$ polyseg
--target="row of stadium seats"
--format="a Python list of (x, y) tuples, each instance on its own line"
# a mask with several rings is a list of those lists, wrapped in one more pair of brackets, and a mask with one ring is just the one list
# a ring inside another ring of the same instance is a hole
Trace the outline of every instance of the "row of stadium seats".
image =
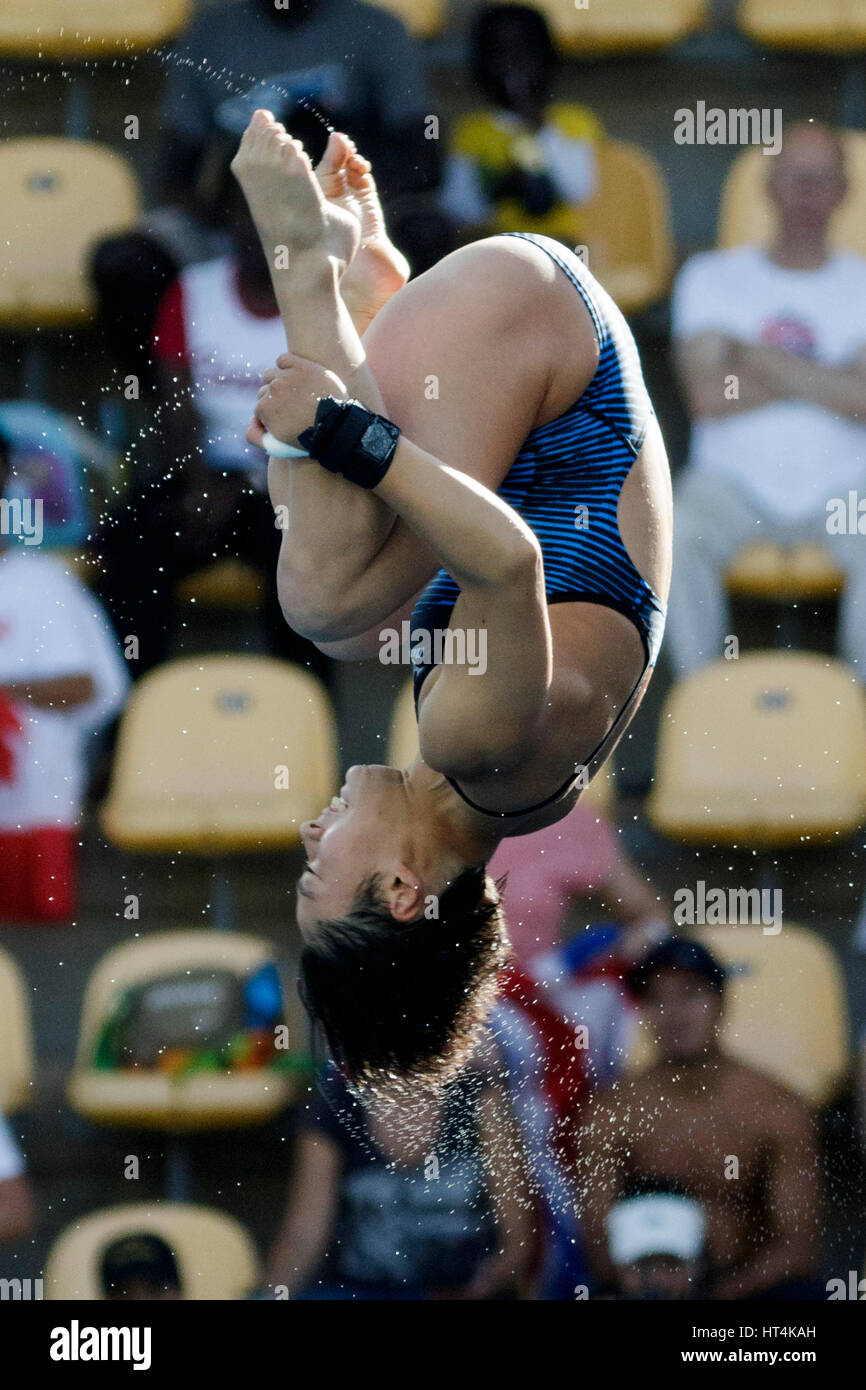
[[(197, 1066), (194, 1056), (184, 1070), (160, 1065), (110, 1067), (100, 1053), (100, 1041), (130, 990), (194, 976), (196, 982), (231, 975), (240, 984), (274, 956), (268, 944), (249, 935), (200, 929), (157, 932), (109, 951), (98, 964), (86, 987), (75, 1060), (68, 1080), (66, 1097), (72, 1109), (95, 1126), (146, 1129), (172, 1136), (246, 1128), (267, 1123), (297, 1099), (302, 1078), (309, 1078), (311, 1063), (308, 1053), (286, 1048), (281, 1064), (225, 1068)], [(761, 1068), (818, 1108), (832, 1098), (849, 1069), (850, 1031), (842, 972), (833, 950), (810, 929), (786, 922), (780, 932), (765, 933), (759, 924), (706, 926), (691, 929), (727, 970), (731, 984), (721, 1039), (727, 1052), (746, 1063)], [(33, 1042), (24, 978), (12, 958), (0, 951), (0, 1110), (11, 1113), (29, 1108), (36, 1085)], [(638, 1071), (653, 1061), (654, 1043), (645, 1029), (635, 1027), (625, 1065)], [(297, 1026), (292, 1000), (287, 1005), (289, 1041)], [(196, 1030), (206, 1032), (208, 1025), (202, 1020)]]
[[(119, 7), (114, 0), (29, 0), (27, 6), (8, 4), (0, 6), (0, 56), (24, 59), (70, 61), (141, 52), (172, 40), (183, 32), (193, 16), (193, 0), (140, 0), (132, 7)], [(651, 4), (638, 5), (629, 0), (536, 0), (536, 6), (546, 14), (561, 51), (576, 58), (659, 51), (709, 27), (712, 16), (711, 0), (652, 0)], [(866, 48), (866, 0), (776, 0), (740, 0), (735, 19), (740, 29), (757, 43), (770, 47), (850, 53)], [(427, 40), (445, 32), (449, 18), (447, 0), (370, 0), (400, 17), (414, 37)]]
[[(0, 142), (0, 181), (5, 193), (0, 209), (0, 327), (14, 332), (85, 324), (94, 312), (87, 268), (89, 251), (103, 237), (130, 228), (139, 212), (140, 194), (134, 170), (120, 155), (98, 144), (59, 137), (40, 137)], [(675, 261), (668, 189), (659, 164), (639, 147), (607, 139), (599, 151), (599, 191), (584, 211), (590, 267), (626, 313), (635, 313), (664, 297), (670, 286)], [(765, 244), (772, 234), (772, 213), (763, 186), (767, 164), (758, 148), (749, 148), (736, 158), (723, 189), (718, 241), (724, 247), (750, 242)], [(866, 133), (845, 131), (851, 191), (833, 226), (831, 241), (836, 247), (866, 255)]]
[[(300, 825), (328, 803), (338, 779), (336, 726), (328, 698), (318, 681), (304, 670), (264, 657), (217, 656), (174, 660), (146, 676), (136, 687), (122, 722), (109, 793), (101, 814), (104, 833), (118, 847), (138, 853), (171, 850), (208, 855), (297, 846)], [(647, 807), (651, 823), (663, 834), (692, 843), (781, 847), (793, 844), (835, 842), (866, 821), (866, 700), (852, 671), (835, 659), (811, 652), (751, 652), (710, 663), (674, 686), (663, 707), (655, 786)], [(406, 766), (418, 748), (410, 685), (406, 686), (395, 706), (387, 755), (390, 763)], [(611, 792), (589, 790), (596, 800)]]

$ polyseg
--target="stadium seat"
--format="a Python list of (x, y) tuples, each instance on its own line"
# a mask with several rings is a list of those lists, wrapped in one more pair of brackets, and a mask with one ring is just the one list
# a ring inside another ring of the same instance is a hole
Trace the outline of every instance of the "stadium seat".
[(12, 1113), (26, 1107), (30, 1100), (35, 1066), (32, 1030), (29, 1001), (23, 976), (15, 960), (4, 951), (0, 950), (0, 1113)]
[(299, 826), (328, 803), (337, 784), (336, 731), (328, 696), (317, 679), (300, 668), (265, 657), (210, 656), (172, 661), (145, 676), (135, 689), (122, 722), (108, 796), (102, 808), (101, 823), (107, 838), (123, 849), (142, 852), (179, 851), (210, 854), (296, 846), (300, 841)]
[(432, 38), (442, 33), (445, 28), (447, 16), (447, 0), (370, 0), (373, 4), (390, 12), (402, 20), (409, 33), (419, 39)]
[[(731, 166), (722, 191), (717, 238), (719, 246), (725, 248), (747, 243), (765, 246), (772, 242), (775, 226), (775, 214), (765, 188), (767, 175), (774, 162), (758, 148), (750, 148), (738, 155)], [(844, 144), (849, 180), (849, 195), (835, 216), (830, 229), (830, 240), (834, 248), (866, 255), (866, 132), (845, 130), (840, 132)], [(819, 6), (813, 6), (815, 13), (819, 12)]]
[(264, 588), (261, 573), (245, 562), (233, 557), (218, 560), (188, 576), (179, 583), (176, 596), (182, 601), (195, 604), (202, 607), (234, 611), (255, 611), (261, 606)]
[(646, 805), (652, 825), (666, 835), (692, 842), (769, 848), (832, 840), (852, 832), (866, 817), (866, 705), (859, 682), (849, 668), (829, 657), (797, 652), (760, 652), (708, 664), (677, 684), (666, 700), (662, 716), (654, 787)]
[(866, 47), (866, 0), (788, 0), (740, 0), (737, 16), (738, 27), (756, 42), (768, 47), (850, 54)]
[[(200, 930), (158, 932), (108, 952), (97, 965), (86, 987), (75, 1062), (67, 1085), (70, 1107), (94, 1124), (118, 1127), (138, 1127), (179, 1134), (208, 1129), (243, 1127), (263, 1123), (288, 1106), (296, 1092), (302, 1069), (302, 1048), (294, 1045), (286, 1055), (298, 1057), (297, 1069), (288, 1073), (265, 1067), (227, 1072), (200, 1071), (179, 1077), (153, 1070), (114, 1070), (95, 1066), (96, 1047), (106, 1021), (113, 1015), (126, 992), (137, 985), (187, 971), (230, 971), (242, 978), (273, 959), (273, 948), (264, 940), (241, 934)], [(289, 1021), (289, 1042), (303, 1037), (301, 1020), (293, 1014)], [(286, 1009), (294, 1009), (294, 995), (285, 1001)]]
[(590, 269), (625, 313), (635, 313), (664, 296), (670, 284), (673, 261), (673, 248), (669, 197), (663, 173), (656, 161), (639, 147), (612, 140), (605, 140), (598, 150), (599, 188), (595, 198), (582, 209)]
[[(409, 766), (419, 754), (417, 722), (414, 708), (413, 685), (411, 680), (406, 683), (396, 699), (392, 713), (386, 755), (389, 765), (402, 768)], [(612, 772), (608, 769), (604, 769), (594, 778), (581, 798), (581, 804), (595, 809), (599, 815), (610, 817), (614, 816), (616, 800), (615, 785)]]
[(703, 27), (709, 18), (709, 0), (653, 0), (649, 3), (635, 4), (633, 0), (544, 0), (536, 0), (537, 6), (548, 18), (557, 46), (572, 57), (590, 57), (629, 52), (656, 51), (672, 45)]
[(835, 598), (841, 593), (845, 582), (844, 572), (836, 565), (821, 546), (809, 544), (783, 549), (771, 543), (755, 543), (742, 549), (726, 573), (726, 587), (733, 596), (788, 603)]
[(44, 1275), (44, 1298), (50, 1300), (101, 1301), (100, 1264), (103, 1251), (111, 1242), (126, 1235), (149, 1233), (163, 1238), (175, 1254), (184, 1295), (187, 1300), (242, 1300), (259, 1282), (259, 1261), (252, 1239), (243, 1226), (232, 1217), (208, 1207), (169, 1202), (122, 1204), (81, 1217), (61, 1232), (48, 1253)]
[(119, 5), (116, 0), (27, 0), (26, 5), (7, 1), (0, 8), (0, 55), (20, 59), (69, 61), (137, 51), (164, 42), (180, 33), (192, 18), (193, 0), (138, 0), (132, 5)]
[(137, 180), (124, 158), (97, 143), (50, 137), (36, 137), (0, 142), (0, 287), (0, 327), (16, 331), (55, 327), (71, 327), (88, 320), (94, 308), (87, 272), (88, 253), (101, 237), (131, 227), (138, 213), (139, 199)]
[[(819, 1107), (832, 1097), (849, 1066), (849, 1024), (842, 972), (833, 950), (809, 929), (785, 922), (777, 935), (767, 935), (756, 925), (695, 927), (689, 931), (728, 969), (730, 981), (721, 1037), (724, 1049), (737, 1059), (763, 1071), (795, 1091), (810, 1104)], [(640, 1070), (653, 1060), (654, 1045), (645, 1027), (638, 1028), (628, 1063), (629, 1070)]]

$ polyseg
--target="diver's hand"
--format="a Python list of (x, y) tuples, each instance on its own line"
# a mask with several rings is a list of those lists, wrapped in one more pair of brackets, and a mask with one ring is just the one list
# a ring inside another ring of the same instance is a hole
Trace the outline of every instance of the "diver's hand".
[(323, 396), (343, 400), (350, 398), (347, 387), (337, 375), (315, 362), (288, 352), (277, 358), (277, 365), (264, 373), (262, 386), (259, 390), (254, 419), (247, 432), (248, 441), (261, 447), (263, 432), (268, 431), (284, 443), (297, 445), (297, 435), (314, 423), (317, 403)]

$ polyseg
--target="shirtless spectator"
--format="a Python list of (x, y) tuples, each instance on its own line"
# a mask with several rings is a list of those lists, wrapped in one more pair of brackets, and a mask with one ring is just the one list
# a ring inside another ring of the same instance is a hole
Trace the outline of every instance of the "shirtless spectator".
[(790, 1090), (725, 1054), (718, 1042), (724, 995), (724, 972), (700, 943), (674, 937), (654, 949), (632, 972), (632, 987), (659, 1046), (659, 1057), (646, 1072), (620, 1079), (611, 1089), (599, 1093), (580, 1118), (577, 1196), (588, 1250), (600, 1287), (617, 1288), (619, 1280), (607, 1246), (607, 1216), (622, 1196), (664, 1188), (676, 1190), (702, 1204), (706, 1218), (707, 1297), (718, 1300), (760, 1298), (796, 1299), (825, 1297), (824, 1287), (817, 1279), (817, 1231), (820, 1194), (815, 1136), (809, 1110)]
[(722, 655), (724, 638), (731, 630), (724, 586), (725, 570), (745, 542), (820, 543), (847, 573), (840, 615), (840, 646), (845, 657), (866, 680), (866, 545), (861, 534), (836, 534), (828, 505), (866, 486), (866, 259), (828, 248), (829, 226), (847, 191), (844, 155), (836, 135), (814, 123), (786, 129), (782, 152), (770, 160), (768, 191), (778, 216), (778, 234), (769, 250), (747, 245), (702, 254), (685, 264), (675, 288), (671, 314), (678, 372), (693, 419), (690, 460), (675, 490), (674, 564), (668, 623), (668, 652), (681, 674)]

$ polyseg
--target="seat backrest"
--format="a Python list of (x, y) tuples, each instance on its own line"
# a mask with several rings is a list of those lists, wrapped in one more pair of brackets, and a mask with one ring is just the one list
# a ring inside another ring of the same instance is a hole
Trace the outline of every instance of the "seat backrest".
[(243, 933), (199, 930), (154, 932), (139, 940), (114, 948), (102, 957), (88, 980), (83, 1004), (75, 1067), (85, 1071), (92, 1066), (96, 1040), (105, 1022), (113, 1012), (126, 991), (135, 986), (171, 975), (209, 970), (229, 973), (242, 980), (273, 958), (273, 948), (264, 940)]
[(575, 56), (632, 51), (651, 51), (677, 42), (705, 24), (709, 11), (708, 0), (654, 0), (645, 4), (636, 4), (634, 0), (540, 0), (538, 6), (548, 18), (557, 45), (564, 51)]
[(131, 53), (173, 38), (185, 28), (192, 16), (193, 0), (138, 0), (131, 6), (118, 5), (117, 0), (28, 0), (25, 5), (8, 0), (0, 8), (0, 56), (57, 61), (106, 57), (119, 52)]
[(95, 244), (104, 236), (129, 228), (138, 214), (139, 198), (137, 181), (130, 165), (118, 153), (93, 142), (51, 137), (34, 137), (0, 142), (0, 307), (0, 324), (20, 328), (74, 322), (87, 317), (94, 307), (88, 277), (88, 255)]
[[(767, 934), (757, 925), (694, 927), (689, 934), (702, 943), (729, 973), (721, 1038), (726, 1052), (790, 1087), (812, 1105), (819, 1106), (830, 1098), (846, 1073), (850, 1054), (849, 1023), (842, 971), (834, 952), (815, 932), (786, 922), (777, 934)], [(645, 1028), (640, 1027), (628, 1065), (635, 1071), (648, 1064), (655, 1054), (655, 1045)]]
[(637, 264), (647, 268), (655, 282), (662, 286), (669, 282), (673, 260), (669, 196), (663, 173), (654, 158), (639, 147), (615, 140), (605, 139), (598, 148), (599, 187), (596, 196), (581, 210), (590, 252), (589, 268), (604, 282), (606, 269)]
[(103, 1252), (110, 1243), (125, 1235), (146, 1233), (161, 1237), (174, 1253), (185, 1299), (194, 1300), (231, 1300), (243, 1298), (258, 1282), (258, 1260), (252, 1238), (240, 1223), (228, 1215), (207, 1207), (168, 1202), (126, 1204), (99, 1211), (79, 1219), (62, 1232), (48, 1253), (44, 1275), (44, 1298), (54, 1300), (96, 1301), (103, 1298), (100, 1280), (100, 1266)]
[(300, 823), (317, 815), (333, 794), (337, 778), (335, 722), (327, 695), (319, 680), (300, 668), (265, 657), (213, 656), (172, 661), (147, 675), (136, 687), (122, 722), (109, 794), (101, 815), (107, 837), (126, 848), (145, 850), (184, 848), (197, 852), (297, 845)]
[(851, 669), (831, 658), (803, 652), (761, 652), (709, 663), (677, 684), (667, 698), (661, 720), (654, 787), (646, 807), (653, 822), (665, 832), (712, 840), (726, 828), (760, 843), (799, 843), (804, 833), (831, 834), (853, 830), (866, 812), (866, 700)]
[(369, 0), (372, 4), (393, 14), (401, 20), (410, 34), (419, 39), (432, 38), (442, 33), (445, 28), (447, 17), (447, 5), (445, 0)]
[[(766, 246), (772, 242), (776, 226), (775, 211), (766, 191), (766, 179), (773, 166), (773, 158), (765, 156), (759, 147), (744, 150), (733, 162), (722, 190), (717, 237), (718, 246), (725, 248), (748, 243)], [(829, 231), (832, 247), (866, 256), (866, 132), (845, 130), (840, 132), (844, 145), (849, 183), (848, 197), (835, 215)]]

